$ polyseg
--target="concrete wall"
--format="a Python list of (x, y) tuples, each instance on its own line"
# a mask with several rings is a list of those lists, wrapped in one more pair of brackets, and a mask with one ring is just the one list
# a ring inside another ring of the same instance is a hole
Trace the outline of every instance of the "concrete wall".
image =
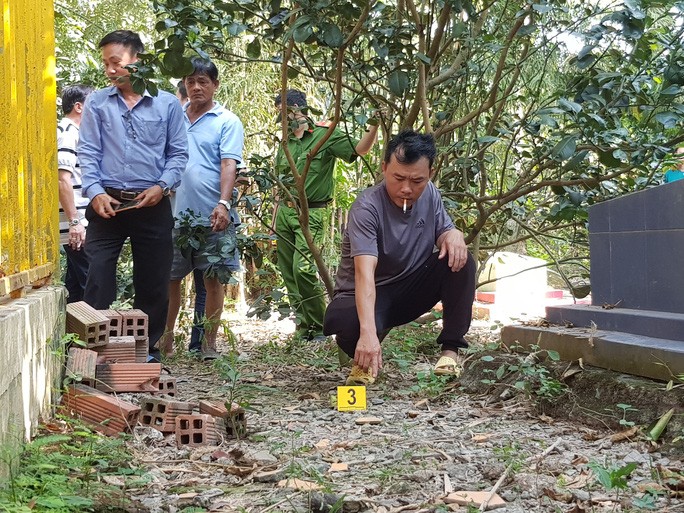
[(63, 287), (46, 287), (28, 292), (24, 298), (0, 301), (0, 340), (3, 356), (0, 360), (0, 440), (0, 446), (14, 445), (29, 439), (37, 427), (39, 416), (48, 414), (59, 383), (62, 362), (60, 341), (64, 333), (65, 315), (65, 292)]

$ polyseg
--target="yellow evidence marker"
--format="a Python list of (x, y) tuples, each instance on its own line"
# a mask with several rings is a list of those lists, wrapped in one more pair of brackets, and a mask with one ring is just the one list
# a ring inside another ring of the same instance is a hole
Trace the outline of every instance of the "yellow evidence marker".
[(364, 411), (367, 409), (366, 388), (365, 386), (337, 386), (337, 407), (338, 411)]

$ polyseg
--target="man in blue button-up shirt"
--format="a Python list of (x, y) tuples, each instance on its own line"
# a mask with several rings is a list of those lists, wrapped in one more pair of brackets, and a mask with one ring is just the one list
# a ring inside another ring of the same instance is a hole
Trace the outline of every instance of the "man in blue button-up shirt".
[(168, 306), (168, 284), (173, 253), (172, 240), (173, 219), (168, 194), (179, 185), (188, 157), (187, 138), (180, 104), (174, 95), (162, 91), (155, 98), (146, 91), (142, 96), (133, 91), (126, 66), (137, 62), (137, 56), (144, 48), (138, 34), (121, 29), (106, 35), (99, 43), (106, 74), (113, 85), (91, 94), (85, 104), (78, 149), (83, 176), (83, 194), (92, 200), (85, 214), (90, 223), (86, 241), (86, 251), (91, 261), (84, 299), (95, 308), (107, 310), (116, 297), (116, 262), (126, 238), (130, 238), (133, 256), (134, 306), (149, 314), (149, 350), (154, 357), (159, 353), (153, 348), (163, 333)]

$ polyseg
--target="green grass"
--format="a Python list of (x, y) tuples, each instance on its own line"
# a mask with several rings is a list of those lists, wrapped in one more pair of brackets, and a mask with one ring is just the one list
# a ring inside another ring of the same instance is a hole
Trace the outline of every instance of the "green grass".
[(30, 512), (113, 512), (126, 511), (129, 502), (120, 487), (106, 484), (102, 479), (106, 476), (114, 476), (126, 486), (137, 486), (141, 484), (141, 471), (131, 466), (132, 455), (127, 451), (123, 440), (101, 436), (81, 426), (76, 426), (73, 431), (42, 436), (16, 450), (0, 447), (0, 454), (9, 476), (0, 483), (0, 511), (16, 513)]

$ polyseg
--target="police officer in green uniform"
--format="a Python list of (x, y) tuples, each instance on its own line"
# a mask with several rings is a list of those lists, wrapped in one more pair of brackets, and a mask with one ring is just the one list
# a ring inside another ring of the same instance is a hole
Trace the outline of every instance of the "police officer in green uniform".
[[(275, 230), (278, 237), (277, 252), (277, 265), (286, 287), (291, 307), (296, 311), (297, 336), (310, 340), (323, 340), (322, 329), (325, 311), (324, 291), (317, 274), (317, 267), (305, 239), (299, 222), (297, 206), (288, 200), (284, 200), (279, 203), (275, 219)], [(340, 158), (347, 162), (353, 162), (357, 156), (367, 154), (376, 142), (378, 126), (372, 124), (360, 140), (354, 140), (341, 130), (336, 129), (320, 149), (312, 161), (306, 178), (305, 189), (309, 210), (310, 231), (316, 245), (320, 248), (323, 238), (326, 207), (331, 201), (333, 193), (335, 159)], [(306, 95), (297, 89), (289, 89), (286, 96), (286, 103), (291, 126), (286, 143), (298, 170), (302, 172), (308, 155), (328, 131), (325, 125), (313, 124), (307, 114)], [(282, 146), (278, 150), (275, 163), (278, 176), (290, 175), (290, 168)], [(281, 94), (275, 98), (276, 108), (281, 109)], [(296, 128), (291, 128), (296, 120)], [(295, 191), (292, 197), (298, 197)]]

